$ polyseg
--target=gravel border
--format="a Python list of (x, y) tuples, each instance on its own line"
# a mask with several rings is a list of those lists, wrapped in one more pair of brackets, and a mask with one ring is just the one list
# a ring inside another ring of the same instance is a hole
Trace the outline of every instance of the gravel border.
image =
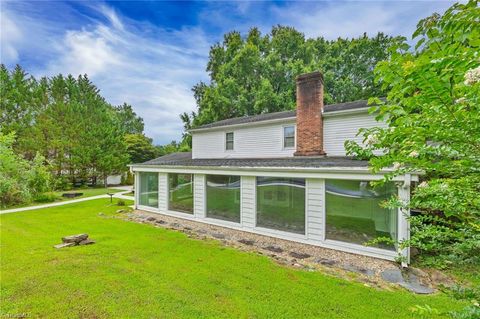
[(398, 264), (390, 261), (364, 256), (316, 246), (248, 232), (186, 219), (161, 214), (138, 210), (126, 212), (122, 217), (135, 222), (146, 223), (158, 227), (180, 231), (185, 233), (190, 237), (200, 239), (212, 239), (221, 241), (224, 245), (237, 248), (243, 251), (255, 252), (269, 257), (281, 264), (311, 271), (319, 270), (336, 276), (350, 279), (355, 278), (364, 283), (374, 286), (385, 286), (380, 274), (385, 270), (394, 268), (398, 270)]

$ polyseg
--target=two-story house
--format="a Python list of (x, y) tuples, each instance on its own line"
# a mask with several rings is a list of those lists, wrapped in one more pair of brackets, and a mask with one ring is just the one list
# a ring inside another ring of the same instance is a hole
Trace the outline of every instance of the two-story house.
[(386, 237), (398, 241), (409, 237), (409, 231), (406, 213), (396, 209), (383, 208), (378, 204), (396, 194), (403, 200), (408, 201), (411, 183), (419, 179), (415, 173), (395, 177), (393, 182), (374, 189), (368, 181), (382, 179), (387, 170), (373, 174), (368, 168), (368, 162), (354, 159), (346, 156), (344, 145), (345, 140), (360, 140), (356, 135), (360, 128), (386, 125), (376, 121), (374, 115), (368, 113), (367, 101), (359, 101), (323, 106), (323, 76), (318, 72), (298, 76), (297, 82), (297, 110), (228, 119), (209, 124), (190, 130), (192, 137), (192, 152), (171, 154), (140, 164), (130, 165), (135, 175), (135, 206), (139, 209), (260, 234), (338, 250), (392, 260), (401, 252), (408, 260), (409, 250), (398, 252), (394, 244), (383, 244), (367, 247), (366, 242), (379, 237)]

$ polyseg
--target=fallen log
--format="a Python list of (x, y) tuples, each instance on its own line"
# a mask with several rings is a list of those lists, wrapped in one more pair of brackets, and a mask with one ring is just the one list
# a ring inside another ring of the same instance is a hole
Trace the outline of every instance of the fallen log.
[(78, 234), (76, 235), (72, 235), (64, 237), (62, 237), (62, 242), (65, 243), (79, 243), (82, 241), (87, 239), (88, 238), (88, 234)]

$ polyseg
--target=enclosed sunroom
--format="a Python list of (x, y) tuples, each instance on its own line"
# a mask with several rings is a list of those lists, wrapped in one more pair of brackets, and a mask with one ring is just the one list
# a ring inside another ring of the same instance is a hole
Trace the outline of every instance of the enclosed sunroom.
[[(318, 157), (314, 158), (240, 159), (192, 159), (190, 153), (176, 153), (141, 164), (131, 165), (135, 176), (136, 209), (149, 211), (264, 235), (390, 260), (401, 254), (408, 258), (408, 250), (398, 251), (395, 242), (408, 238), (407, 214), (397, 209), (388, 208), (383, 204), (394, 195), (408, 201), (410, 184), (419, 178), (415, 175), (398, 176), (392, 181), (375, 187), (369, 182), (382, 179), (385, 172), (373, 174), (368, 171), (367, 162), (343, 158)], [(386, 238), (392, 241), (375, 244), (371, 241), (380, 238)]]

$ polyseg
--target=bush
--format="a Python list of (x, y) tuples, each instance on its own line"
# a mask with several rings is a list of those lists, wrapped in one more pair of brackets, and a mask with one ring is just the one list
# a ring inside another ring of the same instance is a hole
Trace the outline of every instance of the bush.
[(134, 175), (129, 171), (127, 171), (127, 173), (122, 175), (121, 182), (122, 185), (133, 185), (134, 183)]
[(60, 177), (56, 177), (53, 181), (53, 189), (56, 190), (62, 191), (64, 190), (68, 190), (72, 189), (72, 185), (69, 180), (68, 177), (64, 176), (58, 176)]
[(35, 202), (44, 203), (54, 202), (58, 197), (55, 193), (51, 192), (45, 192), (47, 193), (42, 193), (37, 195), (34, 200)]
[(471, 302), (471, 304), (458, 311), (452, 311), (448, 313), (452, 319), (475, 319), (480, 318), (480, 306), (478, 300), (480, 300), (480, 287), (469, 287), (455, 286), (450, 288), (448, 292), (454, 299), (461, 300), (466, 300)]
[(120, 199), (117, 201), (117, 206), (126, 206), (126, 202), (124, 200)]
[(417, 45), (412, 49), (406, 41), (392, 48), (392, 53), (388, 60), (380, 62), (375, 69), (376, 79), (387, 93), (386, 99), (370, 99), (376, 104), (370, 110), (376, 114), (377, 120), (384, 120), (388, 126), (361, 129), (359, 135), (364, 139), (362, 144), (348, 140), (345, 145), (349, 154), (368, 159), (373, 172), (378, 172), (387, 168), (394, 169), (385, 176), (387, 181), (394, 176), (412, 172), (424, 172), (423, 180), (414, 191), (409, 204), (398, 202), (405, 209), (414, 208), (422, 212), (411, 218), (411, 239), (400, 243), (401, 248), (414, 247), (420, 251), (419, 260), (432, 266), (444, 268), (466, 264), (476, 265), (480, 264), (480, 162), (480, 80), (480, 69), (478, 32), (471, 21), (478, 21), (478, 0), (471, 0), (464, 4), (457, 3), (450, 7), (443, 15), (435, 14), (419, 22), (412, 39)]
[(421, 253), (416, 259), (424, 266), (444, 269), (457, 265), (476, 265), (480, 264), (480, 229), (472, 223), (458, 221), (454, 218), (447, 218), (442, 214), (437, 212), (437, 216), (431, 214), (423, 213), (416, 216), (412, 216), (410, 219), (412, 235), (410, 240), (401, 243), (401, 246), (409, 246), (417, 248)]
[(2, 207), (5, 206), (29, 201), (31, 197), (27, 185), (24, 172), (28, 169), (27, 162), (15, 154), (13, 150), (13, 144), (15, 140), (15, 136), (13, 133), (6, 135), (0, 133), (0, 203)]
[(480, 286), (478, 287), (465, 287), (460, 285), (456, 285), (448, 289), (447, 292), (454, 298), (458, 300), (480, 300)]
[(48, 166), (45, 165), (45, 158), (38, 153), (37, 153), (33, 161), (31, 162), (31, 166), (27, 176), (28, 178), (28, 186), (33, 194), (35, 195), (47, 192), (47, 191), (51, 190), (51, 182), (52, 178), (50, 173), (48, 170)]
[(480, 308), (477, 303), (466, 307), (459, 311), (455, 311), (449, 312), (450, 317), (454, 319), (476, 319), (480, 318)]

